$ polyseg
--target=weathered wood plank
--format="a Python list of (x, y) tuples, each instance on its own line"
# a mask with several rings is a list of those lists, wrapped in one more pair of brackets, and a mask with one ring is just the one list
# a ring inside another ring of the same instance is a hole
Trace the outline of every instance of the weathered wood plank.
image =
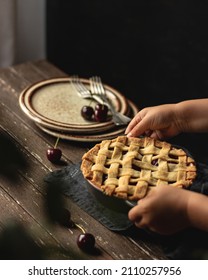
[[(33, 78), (33, 80), (37, 80), (37, 77), (40, 77), (40, 79), (44, 79), (60, 77), (66, 77), (68, 76), (66, 73), (59, 69), (57, 67), (45, 60), (39, 60), (37, 61), (24, 63), (22, 64), (16, 65), (12, 67), (12, 71), (16, 72), (19, 76), (23, 76), (25, 80), (31, 81)], [(27, 70), (27, 74), (26, 72), (25, 70)]]
[(50, 259), (50, 258), (55, 259), (69, 259), (71, 255), (67, 251), (65, 247), (55, 240), (52, 234), (50, 234), (43, 228), (41, 224), (37, 223), (22, 207), (19, 202), (18, 204), (5, 190), (0, 187), (0, 198), (1, 204), (0, 202), (1, 222), (1, 231), (9, 226), (10, 228), (11, 223), (16, 223), (24, 225), (27, 231), (38, 245), (45, 250), (47, 247), (47, 253), (46, 257)]

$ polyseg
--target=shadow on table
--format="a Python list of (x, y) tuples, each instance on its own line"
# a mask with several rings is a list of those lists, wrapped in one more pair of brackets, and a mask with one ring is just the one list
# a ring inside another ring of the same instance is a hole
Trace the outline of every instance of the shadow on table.
[(16, 145), (12, 138), (7, 135), (3, 130), (0, 130), (0, 175), (2, 175), (6, 177), (10, 180), (15, 183), (18, 179), (18, 170), (27, 168), (26, 162), (22, 153), (20, 149)]

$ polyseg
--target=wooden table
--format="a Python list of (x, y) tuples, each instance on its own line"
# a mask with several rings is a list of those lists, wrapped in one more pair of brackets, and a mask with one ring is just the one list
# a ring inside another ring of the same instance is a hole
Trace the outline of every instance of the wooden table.
[[(4, 176), (0, 173), (0, 228), (3, 233), (8, 227), (9, 222), (14, 220), (23, 225), (32, 237), (37, 245), (47, 250), (43, 258), (50, 259), (134, 259), (166, 259), (160, 246), (157, 238), (154, 238), (143, 231), (135, 228), (123, 233), (118, 233), (110, 231), (80, 208), (73, 202), (68, 197), (64, 198), (73, 216), (73, 220), (82, 225), (87, 231), (92, 233), (96, 238), (97, 254), (90, 254), (82, 251), (77, 247), (76, 240), (78, 233), (77, 229), (69, 229), (56, 224), (52, 225), (48, 222), (48, 218), (45, 211), (45, 204), (46, 189), (42, 179), (51, 171), (61, 168), (48, 161), (46, 157), (46, 152), (47, 148), (53, 146), (56, 139), (42, 132), (21, 110), (18, 102), (18, 98), (22, 90), (33, 83), (49, 78), (56, 77), (63, 77), (67, 75), (46, 61), (29, 62), (0, 70), (0, 122), (1, 134), (9, 139), (18, 149), (23, 156), (27, 164), (27, 168), (18, 168), (17, 173), (17, 179), (14, 183), (9, 176)], [(60, 140), (59, 145), (63, 153), (63, 158), (68, 164), (80, 162), (83, 153), (88, 149), (88, 144)], [(6, 161), (0, 157), (1, 165), (8, 164), (7, 159)], [(1, 143), (1, 153), (8, 154)], [(12, 154), (8, 153), (9, 160), (12, 159)]]

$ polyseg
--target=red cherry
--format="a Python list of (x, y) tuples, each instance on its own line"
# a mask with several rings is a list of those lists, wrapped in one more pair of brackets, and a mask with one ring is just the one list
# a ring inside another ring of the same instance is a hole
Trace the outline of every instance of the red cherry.
[(92, 234), (88, 233), (83, 233), (79, 235), (77, 239), (77, 243), (78, 247), (84, 251), (88, 251), (88, 252), (94, 249), (95, 243), (95, 238)]
[(108, 108), (105, 104), (97, 104), (95, 107), (95, 113), (94, 117), (96, 121), (101, 122), (103, 122), (107, 120)]
[(101, 111), (97, 110), (95, 110), (95, 116), (94, 117), (97, 122), (105, 122), (107, 119), (107, 114)]
[(108, 106), (104, 104), (99, 104), (99, 103), (95, 105), (95, 110), (98, 110), (105, 111), (107, 114), (108, 110)]
[(92, 120), (94, 115), (94, 109), (90, 106), (83, 106), (81, 109), (81, 114), (84, 119), (88, 120)]
[(56, 148), (49, 148), (46, 153), (48, 160), (52, 162), (52, 163), (56, 163), (60, 161), (62, 155), (62, 151), (60, 149)]

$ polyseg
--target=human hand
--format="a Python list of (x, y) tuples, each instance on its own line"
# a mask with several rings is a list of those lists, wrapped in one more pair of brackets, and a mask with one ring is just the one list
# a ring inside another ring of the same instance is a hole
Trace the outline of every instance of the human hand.
[(138, 201), (138, 204), (129, 211), (128, 216), (130, 220), (134, 222), (137, 227), (141, 228), (145, 228), (160, 234), (168, 235), (169, 234), (173, 234), (189, 226), (189, 221), (187, 215), (187, 207), (189, 198), (191, 192), (189, 191), (166, 185), (161, 185), (151, 189), (146, 196), (146, 197)]
[(176, 105), (174, 104), (167, 104), (151, 107), (145, 108), (139, 112), (137, 114), (132, 120), (129, 124), (125, 132), (128, 137), (134, 137), (145, 134), (147, 136), (158, 139), (163, 139), (175, 136), (181, 132), (180, 126), (180, 122), (177, 117), (176, 110), (175, 111)]

